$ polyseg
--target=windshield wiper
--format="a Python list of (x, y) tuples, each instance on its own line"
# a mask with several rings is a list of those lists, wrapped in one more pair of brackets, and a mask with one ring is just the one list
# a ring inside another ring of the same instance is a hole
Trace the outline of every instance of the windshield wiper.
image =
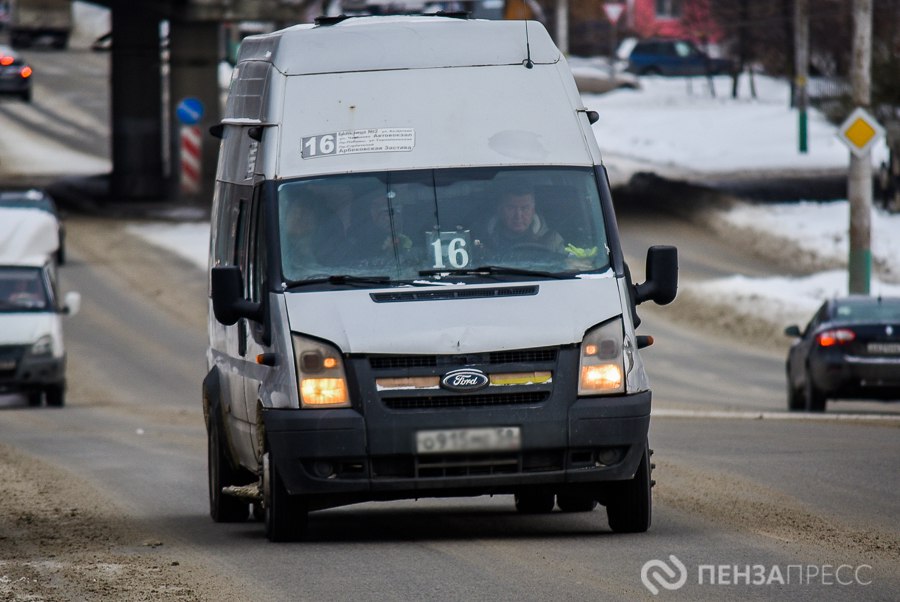
[(338, 274), (318, 278), (294, 280), (287, 280), (284, 284), (288, 287), (292, 287), (319, 284), (350, 285), (361, 285), (366, 286), (392, 284), (399, 281), (392, 281), (390, 277), (381, 275), (365, 276), (358, 276), (343, 274)]
[(438, 268), (418, 271), (420, 276), (429, 276), (448, 275), (453, 276), (476, 275), (508, 275), (531, 276), (558, 279), (563, 279), (574, 278), (573, 274), (549, 272), (502, 266), (489, 265), (472, 268), (462, 268), (454, 269)]

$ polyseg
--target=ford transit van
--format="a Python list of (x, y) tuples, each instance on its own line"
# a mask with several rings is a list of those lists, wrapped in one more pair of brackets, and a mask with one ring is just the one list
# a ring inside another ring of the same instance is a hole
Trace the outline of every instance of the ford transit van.
[(221, 138), (211, 227), (208, 371), (203, 382), (203, 405), (208, 431), (210, 513), (215, 522), (246, 520), (252, 506), (274, 542), (302, 537), (310, 511), (365, 501), (507, 494), (521, 513), (591, 511), (602, 503), (613, 531), (644, 532), (651, 523), (649, 424), (652, 395), (639, 350), (653, 340), (636, 334), (636, 305), (649, 299), (664, 305), (676, 297), (677, 259), (674, 247), (650, 248), (646, 282), (633, 285), (622, 253), (608, 180), (590, 124), (597, 118), (584, 107), (565, 59), (539, 22), (471, 20), (452, 16), (337, 18), (244, 39), (233, 75), (224, 118), (211, 132)]

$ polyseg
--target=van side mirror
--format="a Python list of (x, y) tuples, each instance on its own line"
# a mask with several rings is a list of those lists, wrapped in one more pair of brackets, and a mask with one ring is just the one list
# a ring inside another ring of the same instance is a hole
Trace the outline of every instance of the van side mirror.
[(635, 285), (635, 303), (640, 304), (650, 299), (659, 305), (665, 305), (672, 302), (675, 298), (677, 293), (678, 267), (677, 249), (673, 246), (653, 246), (648, 249), (646, 264), (646, 282)]
[(211, 269), (211, 296), (214, 314), (217, 320), (224, 325), (233, 325), (241, 318), (246, 318), (257, 321), (261, 321), (263, 317), (263, 310), (262, 303), (248, 301), (243, 296), (243, 282), (239, 266), (218, 266)]
[(219, 123), (211, 126), (210, 125), (209, 132), (212, 136), (218, 139), (222, 139), (224, 136), (224, 124)]
[(81, 297), (80, 293), (74, 291), (70, 291), (65, 295), (62, 310), (63, 313), (70, 316), (74, 316), (80, 311)]

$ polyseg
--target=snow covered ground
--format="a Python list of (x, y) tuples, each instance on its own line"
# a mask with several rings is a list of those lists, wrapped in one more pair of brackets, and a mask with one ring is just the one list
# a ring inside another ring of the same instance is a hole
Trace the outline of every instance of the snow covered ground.
[[(711, 78), (715, 96), (711, 94), (708, 79), (700, 77), (690, 78), (640, 77), (638, 89), (621, 88), (602, 95), (584, 95), (585, 106), (599, 112), (600, 120), (593, 126), (600, 148), (614, 163), (617, 156), (689, 173), (709, 174), (760, 171), (765, 172), (791, 170), (801, 172), (847, 169), (850, 152), (835, 135), (836, 130), (819, 111), (808, 112), (808, 153), (798, 151), (798, 115), (789, 105), (789, 87), (785, 81), (761, 75), (755, 75), (756, 98), (751, 97), (748, 76), (741, 75), (738, 99), (731, 98), (731, 78), (725, 75)], [(879, 165), (885, 156), (885, 145), (879, 145), (873, 155), (873, 165)], [(575, 58), (572, 65), (584, 72), (583, 60)]]

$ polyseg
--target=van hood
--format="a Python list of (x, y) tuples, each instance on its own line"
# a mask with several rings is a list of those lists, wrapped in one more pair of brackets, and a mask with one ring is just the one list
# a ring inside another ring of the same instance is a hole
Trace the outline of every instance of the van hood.
[(58, 313), (50, 312), (21, 312), (19, 313), (0, 313), (0, 345), (32, 345), (42, 337), (48, 335), (52, 337), (54, 356), (60, 356), (63, 352), (61, 321)]
[[(332, 342), (345, 353), (424, 354), (452, 354), (545, 347), (580, 343), (587, 329), (622, 313), (617, 279), (609, 272), (603, 275), (568, 280), (426, 287), (286, 293), (285, 300), (291, 330)], [(463, 289), (467, 295), (447, 299), (401, 300), (405, 293), (433, 293), (437, 296), (448, 296)], [(514, 288), (525, 294), (503, 297), (504, 290)], [(390, 300), (374, 301), (380, 293), (390, 293)], [(478, 292), (496, 291), (492, 296), (479, 296)]]

